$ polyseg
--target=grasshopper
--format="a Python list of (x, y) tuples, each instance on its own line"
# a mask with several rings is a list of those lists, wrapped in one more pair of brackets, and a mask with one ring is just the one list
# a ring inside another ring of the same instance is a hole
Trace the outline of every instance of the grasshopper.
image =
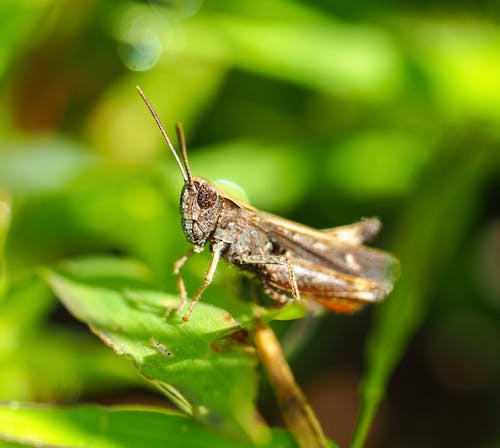
[(352, 312), (357, 310), (365, 303), (381, 301), (391, 291), (400, 266), (398, 260), (387, 252), (367, 247), (362, 244), (376, 235), (382, 225), (375, 217), (352, 224), (323, 230), (314, 229), (259, 210), (238, 199), (231, 197), (211, 182), (201, 177), (192, 176), (188, 160), (185, 140), (181, 125), (175, 125), (181, 152), (182, 163), (157, 114), (141, 89), (137, 87), (138, 91), (151, 113), (176, 161), (184, 181), (180, 203), (183, 232), (192, 246), (173, 266), (181, 298), (180, 311), (187, 305), (187, 295), (180, 269), (193, 254), (202, 252), (209, 242), (212, 257), (204, 279), (192, 298), (182, 320), (187, 321), (205, 289), (210, 285), (221, 259), (251, 273), (262, 282), (265, 292), (272, 298), (280, 302), (303, 298), (315, 301), (327, 308), (337, 312)]

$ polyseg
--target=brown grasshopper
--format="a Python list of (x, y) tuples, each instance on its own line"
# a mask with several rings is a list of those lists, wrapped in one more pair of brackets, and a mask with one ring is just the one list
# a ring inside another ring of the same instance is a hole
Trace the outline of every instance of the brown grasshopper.
[(210, 265), (202, 283), (194, 295), (182, 320), (187, 321), (202, 293), (212, 281), (220, 258), (252, 273), (262, 282), (266, 294), (283, 303), (291, 298), (298, 300), (302, 297), (313, 300), (336, 312), (353, 312), (366, 303), (380, 301), (392, 290), (399, 264), (398, 260), (385, 252), (361, 245), (379, 232), (381, 225), (377, 218), (366, 219), (354, 224), (322, 230), (317, 230), (256, 209), (242, 201), (229, 196), (210, 182), (200, 177), (193, 177), (190, 170), (184, 136), (180, 124), (175, 125), (182, 156), (182, 163), (158, 116), (141, 89), (136, 87), (149, 109), (178, 165), (184, 181), (180, 204), (183, 230), (192, 248), (173, 265), (181, 297), (180, 311), (187, 304), (187, 296), (180, 270), (192, 254), (202, 252), (209, 241), (212, 254)]

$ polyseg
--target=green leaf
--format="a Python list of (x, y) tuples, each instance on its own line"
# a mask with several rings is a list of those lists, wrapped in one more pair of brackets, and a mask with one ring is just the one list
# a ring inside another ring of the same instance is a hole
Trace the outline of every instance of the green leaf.
[[(120, 282), (115, 274), (112, 282), (103, 282), (102, 273), (97, 279), (90, 274), (91, 261), (87, 259), (81, 266), (84, 275), (78, 275), (79, 264), (76, 260), (71, 263), (71, 269), (65, 268), (47, 270), (46, 277), (53, 290), (72, 314), (89, 325), (92, 330), (118, 354), (132, 359), (140, 372), (152, 381), (183, 410), (199, 420), (233, 436), (262, 442), (267, 436), (267, 428), (258, 422), (254, 403), (257, 387), (255, 368), (257, 360), (254, 350), (246, 341), (247, 334), (244, 327), (252, 324), (251, 313), (233, 317), (227, 311), (202, 302), (197, 306), (188, 322), (184, 322), (175, 311), (165, 318), (165, 311), (177, 307), (179, 298), (157, 291), (151, 290), (125, 278)], [(96, 265), (97, 270), (103, 264), (101, 259)], [(127, 269), (116, 269), (122, 272)]]
[[(108, 408), (94, 405), (63, 408), (11, 403), (0, 405), (0, 441), (33, 446), (45, 446), (70, 448), (77, 447), (109, 448), (128, 447), (173, 447), (200, 448), (217, 447), (222, 448), (239, 447), (244, 448), (256, 445), (246, 442), (240, 443), (211, 431), (188, 417), (172, 412), (162, 412), (158, 410), (115, 407)], [(283, 448), (296, 446), (291, 436), (283, 430), (272, 430), (272, 440), (263, 447), (279, 447)]]

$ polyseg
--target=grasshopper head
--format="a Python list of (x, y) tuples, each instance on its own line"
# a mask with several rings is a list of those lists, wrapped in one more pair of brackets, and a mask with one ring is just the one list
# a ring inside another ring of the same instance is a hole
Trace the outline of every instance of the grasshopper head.
[(221, 210), (222, 202), (220, 195), (215, 185), (202, 178), (192, 176), (188, 162), (186, 145), (182, 128), (180, 124), (176, 124), (176, 129), (181, 151), (182, 163), (164, 128), (156, 112), (138, 85), (137, 90), (150, 111), (177, 163), (182, 176), (184, 180), (184, 186), (181, 195), (181, 205), (182, 224), (184, 232), (188, 240), (193, 244), (195, 252), (201, 252), (207, 240), (215, 229), (219, 215)]
[(221, 210), (222, 203), (219, 192), (214, 184), (200, 177), (193, 177), (190, 182), (185, 184), (181, 194), (181, 201), (180, 205), (182, 218), (182, 227), (187, 238), (194, 246), (195, 253), (202, 251), (207, 240), (215, 229)]

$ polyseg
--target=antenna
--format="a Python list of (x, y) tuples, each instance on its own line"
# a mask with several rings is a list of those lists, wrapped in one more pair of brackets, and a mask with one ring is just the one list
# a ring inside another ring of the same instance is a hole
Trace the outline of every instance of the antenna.
[(190, 167), (188, 161), (187, 154), (187, 150), (182, 126), (180, 123), (176, 123), (175, 127), (176, 127), (177, 136), (181, 151), (181, 155), (183, 160), (184, 165), (186, 169), (187, 174), (188, 182), (191, 183), (192, 176), (191, 174)]
[[(156, 112), (151, 104), (140, 87), (136, 85), (136, 88), (148, 108), (159, 128), (167, 144), (174, 156), (178, 165), (185, 183), (190, 184), (192, 183), (191, 176), (189, 168), (186, 164), (186, 169), (189, 174), (186, 174), (186, 172), (177, 153), (168, 136)], [(183, 134), (182, 136), (181, 147), (184, 147), (183, 153), (183, 157), (185, 164), (188, 158), (184, 156), (185, 150), (185, 144)], [(182, 129), (181, 132), (182, 135)]]

